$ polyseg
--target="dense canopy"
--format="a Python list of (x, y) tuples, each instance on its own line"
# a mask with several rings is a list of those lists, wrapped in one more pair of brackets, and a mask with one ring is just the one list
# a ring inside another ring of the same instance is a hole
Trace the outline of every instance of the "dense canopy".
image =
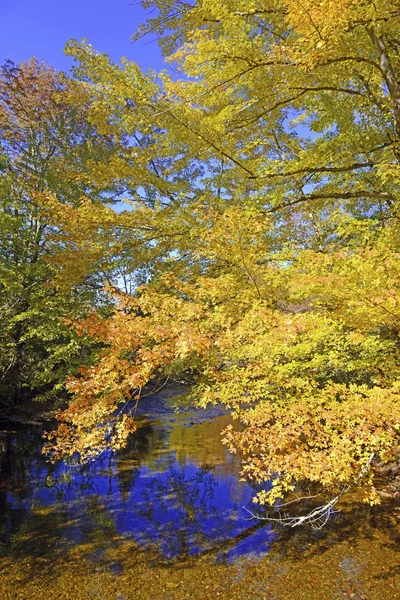
[[(243, 457), (243, 475), (266, 485), (256, 500), (267, 504), (312, 481), (338, 495), (355, 483), (364, 488), (369, 502), (377, 502), (370, 465), (373, 459), (394, 460), (398, 451), (400, 420), (399, 292), (400, 74), (400, 3), (392, 0), (197, 0), (193, 2), (145, 0), (152, 16), (136, 35), (156, 34), (171, 67), (160, 73), (142, 73), (137, 65), (124, 60), (119, 66), (87, 44), (70, 41), (66, 51), (76, 59), (73, 81), (59, 92), (68, 107), (85, 106), (85, 121), (99, 137), (86, 142), (82, 132), (74, 143), (95, 154), (81, 158), (79, 174), (66, 162), (68, 178), (85, 177), (76, 200), (67, 198), (59, 183), (34, 191), (38, 206), (59, 238), (57, 252), (46, 258), (56, 272), (57, 289), (74, 290), (101, 271), (109, 310), (93, 305), (83, 318), (69, 309), (64, 319), (75, 333), (97, 346), (97, 358), (66, 383), (72, 399), (59, 416), (60, 426), (46, 448), (56, 456), (93, 456), (106, 447), (119, 448), (135, 427), (134, 414), (124, 406), (151, 380), (186, 379), (193, 383), (192, 397), (202, 406), (219, 402), (229, 408), (241, 425), (225, 430), (224, 444)], [(115, 207), (110, 200), (112, 189), (122, 202)]]

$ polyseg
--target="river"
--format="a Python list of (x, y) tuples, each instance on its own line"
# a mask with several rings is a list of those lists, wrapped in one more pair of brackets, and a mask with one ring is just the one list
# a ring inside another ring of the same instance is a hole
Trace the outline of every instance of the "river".
[(0, 598), (35, 600), (71, 599), (136, 600), (251, 600), (334, 600), (340, 598), (363, 600), (400, 599), (400, 510), (392, 500), (375, 507), (365, 506), (354, 493), (342, 503), (341, 510), (323, 529), (315, 531), (308, 527), (289, 529), (252, 519), (243, 507), (251, 507), (255, 489), (241, 479), (239, 458), (228, 453), (220, 441), (221, 432), (230, 421), (230, 416), (217, 409), (206, 411), (187, 409), (176, 414), (174, 396), (185, 390), (167, 389), (142, 400), (138, 417), (142, 427), (131, 437), (128, 447), (114, 455), (108, 454), (85, 466), (71, 466), (64, 463), (52, 464), (41, 453), (41, 432), (38, 427), (0, 433)]

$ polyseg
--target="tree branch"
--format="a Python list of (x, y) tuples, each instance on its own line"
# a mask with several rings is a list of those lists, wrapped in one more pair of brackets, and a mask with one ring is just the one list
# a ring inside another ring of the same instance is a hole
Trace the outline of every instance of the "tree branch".
[(395, 200), (393, 196), (385, 192), (376, 192), (365, 190), (357, 192), (339, 192), (313, 193), (307, 194), (290, 202), (273, 207), (265, 212), (269, 213), (273, 213), (286, 208), (289, 208), (300, 203), (310, 201), (322, 199), (344, 199), (369, 198), (384, 199), (390, 203)]
[(372, 162), (367, 162), (365, 163), (355, 163), (351, 165), (339, 167), (306, 167), (292, 171), (285, 172), (279, 173), (269, 173), (265, 175), (258, 177), (263, 179), (268, 178), (283, 177), (287, 177), (305, 173), (309, 174), (310, 173), (341, 173), (364, 168), (373, 167), (378, 163)]
[(367, 31), (378, 53), (379, 59), (379, 65), (387, 86), (392, 103), (394, 116), (395, 118), (397, 135), (400, 137), (400, 86), (395, 73), (389, 56), (386, 50), (385, 44), (382, 38), (377, 35), (372, 27), (368, 27)]
[[(269, 522), (276, 522), (284, 526), (288, 526), (293, 528), (302, 525), (307, 524), (311, 525), (313, 529), (321, 529), (326, 523), (334, 512), (334, 508), (341, 497), (355, 487), (369, 469), (376, 452), (372, 452), (369, 456), (367, 461), (360, 471), (355, 481), (340, 491), (338, 495), (325, 504), (317, 507), (305, 515), (297, 515), (292, 516), (286, 515), (275, 518), (262, 516), (254, 513), (245, 507), (242, 508), (250, 514), (252, 519), (256, 519)], [(306, 496), (308, 497), (296, 499), (294, 502), (300, 501), (306, 499), (312, 498), (314, 496)], [(288, 503), (281, 506), (286, 506)]]

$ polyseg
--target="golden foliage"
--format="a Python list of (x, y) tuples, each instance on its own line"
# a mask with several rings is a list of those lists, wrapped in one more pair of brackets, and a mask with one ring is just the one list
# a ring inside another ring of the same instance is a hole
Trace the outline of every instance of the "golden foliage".
[[(302, 481), (312, 481), (334, 490), (355, 481), (373, 453), (388, 461), (396, 455), (399, 436), (399, 233), (398, 212), (400, 120), (400, 62), (397, 50), (400, 7), (391, 1), (343, 0), (205, 1), (186, 7), (169, 0), (146, 28), (159, 34), (166, 52), (184, 75), (178, 79), (161, 72), (159, 84), (126, 61), (120, 68), (85, 45), (70, 45), (69, 52), (79, 59), (94, 109), (93, 119), (111, 123), (117, 136), (143, 136), (135, 148), (136, 160), (124, 161), (130, 177), (151, 191), (152, 203), (135, 198), (124, 212), (89, 212), (90, 225), (72, 234), (79, 249), (90, 241), (101, 250), (101, 237), (117, 232), (131, 253), (134, 268), (147, 267), (147, 284), (130, 295), (122, 295), (111, 319), (95, 314), (75, 327), (105, 344), (98, 363), (68, 383), (74, 397), (61, 419), (54, 450), (62, 454), (96, 453), (106, 445), (121, 446), (129, 428), (121, 407), (152, 378), (190, 371), (197, 381), (193, 394), (201, 405), (220, 402), (231, 408), (244, 427), (237, 431), (227, 428), (224, 439), (230, 450), (244, 456), (243, 474), (258, 481), (272, 481), (272, 489), (259, 494), (258, 501), (271, 503)], [(120, 176), (123, 161), (99, 167), (98, 178)], [(359, 480), (372, 502), (372, 473)], [(75, 216), (81, 223), (86, 209), (83, 203)]]

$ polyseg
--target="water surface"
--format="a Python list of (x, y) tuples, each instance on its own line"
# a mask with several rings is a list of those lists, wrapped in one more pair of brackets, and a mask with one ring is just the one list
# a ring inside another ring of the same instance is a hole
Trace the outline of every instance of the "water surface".
[(63, 463), (51, 464), (40, 453), (40, 431), (31, 429), (0, 434), (0, 598), (68, 598), (141, 599), (218, 598), (310, 599), (327, 600), (347, 597), (369, 600), (400, 597), (398, 509), (393, 502), (371, 509), (354, 497), (344, 504), (342, 513), (322, 531), (274, 529), (270, 524), (248, 519), (243, 507), (250, 506), (256, 490), (241, 479), (239, 460), (226, 451), (220, 440), (221, 432), (230, 421), (229, 415), (216, 411), (186, 411), (175, 415), (171, 398), (179, 389), (163, 391), (142, 401), (140, 418), (142, 426), (131, 438), (128, 447), (113, 455), (109, 454), (84, 467), (72, 467)]

